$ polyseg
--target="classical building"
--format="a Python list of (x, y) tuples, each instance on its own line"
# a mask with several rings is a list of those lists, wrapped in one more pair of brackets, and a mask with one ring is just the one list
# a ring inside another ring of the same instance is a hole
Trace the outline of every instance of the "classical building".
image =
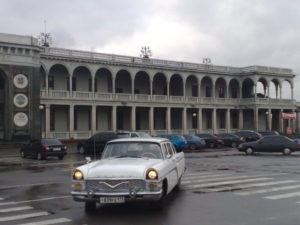
[[(154, 135), (158, 133), (187, 133), (208, 132), (212, 133), (231, 132), (241, 129), (263, 130), (270, 129), (284, 133), (288, 130), (298, 131), (297, 115), (297, 104), (293, 95), (294, 79), (295, 75), (291, 69), (264, 66), (234, 67), (163, 60), (151, 58), (135, 57), (39, 46), (37, 40), (33, 37), (8, 34), (0, 34), (0, 139), (8, 141), (27, 138), (44, 137), (55, 137), (61, 139), (79, 139), (86, 138), (97, 132), (109, 130), (142, 130)], [(284, 99), (282, 93), (288, 93), (290, 97)], [(282, 89), (287, 86), (287, 90)]]

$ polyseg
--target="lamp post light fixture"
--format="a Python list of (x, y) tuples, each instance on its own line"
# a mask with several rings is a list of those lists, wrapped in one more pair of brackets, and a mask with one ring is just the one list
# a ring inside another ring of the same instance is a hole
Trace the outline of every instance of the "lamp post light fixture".
[(141, 48), (141, 52), (140, 56), (143, 58), (150, 58), (152, 56), (152, 52), (149, 47), (145, 46)]
[(195, 131), (194, 132), (196, 136), (197, 130), (197, 118), (198, 120), (197, 116), (198, 116), (197, 112), (193, 112), (192, 115), (192, 127)]

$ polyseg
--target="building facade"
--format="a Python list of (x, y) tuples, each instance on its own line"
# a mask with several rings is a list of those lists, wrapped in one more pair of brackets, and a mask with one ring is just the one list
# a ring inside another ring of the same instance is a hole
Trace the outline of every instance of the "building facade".
[[(160, 133), (191, 133), (208, 132), (212, 133), (231, 132), (241, 129), (264, 130), (275, 130), (284, 133), (289, 129), (294, 132), (298, 131), (297, 108), (297, 104), (293, 97), (294, 75), (291, 69), (260, 66), (251, 66), (242, 68), (183, 62), (108, 54), (38, 46), (37, 40), (31, 37), (4, 34), (0, 34), (0, 139), (9, 140), (24, 136), (37, 137), (53, 137), (61, 139), (80, 139), (87, 138), (100, 131), (133, 130), (145, 131), (153, 135)], [(283, 93), (289, 93), (289, 98), (283, 98)], [(282, 117), (283, 113), (290, 116)]]

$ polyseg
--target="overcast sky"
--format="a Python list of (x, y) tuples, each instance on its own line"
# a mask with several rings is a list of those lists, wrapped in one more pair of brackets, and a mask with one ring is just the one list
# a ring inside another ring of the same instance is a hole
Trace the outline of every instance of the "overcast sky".
[(242, 67), (256, 65), (290, 68), (296, 73), (295, 84), (295, 98), (300, 102), (300, 77), (300, 0), (294, 0), (194, 0), (80, 0), (0, 0), (0, 32), (36, 36), (45, 31), (52, 34), (52, 46), (57, 47), (134, 56), (140, 56), (141, 46), (149, 46), (152, 51), (152, 57), (154, 58), (202, 63), (203, 58), (211, 58), (211, 64)]

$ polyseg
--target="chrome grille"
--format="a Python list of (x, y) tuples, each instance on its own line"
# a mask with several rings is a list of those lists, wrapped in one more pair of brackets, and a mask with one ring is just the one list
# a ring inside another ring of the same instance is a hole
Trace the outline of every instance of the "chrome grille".
[(99, 192), (108, 193), (129, 193), (129, 190), (137, 190), (135, 191), (145, 190), (145, 181), (143, 180), (134, 179), (124, 180), (111, 180), (107, 179), (103, 180), (99, 179), (101, 180), (86, 180), (86, 190), (89, 191)]

